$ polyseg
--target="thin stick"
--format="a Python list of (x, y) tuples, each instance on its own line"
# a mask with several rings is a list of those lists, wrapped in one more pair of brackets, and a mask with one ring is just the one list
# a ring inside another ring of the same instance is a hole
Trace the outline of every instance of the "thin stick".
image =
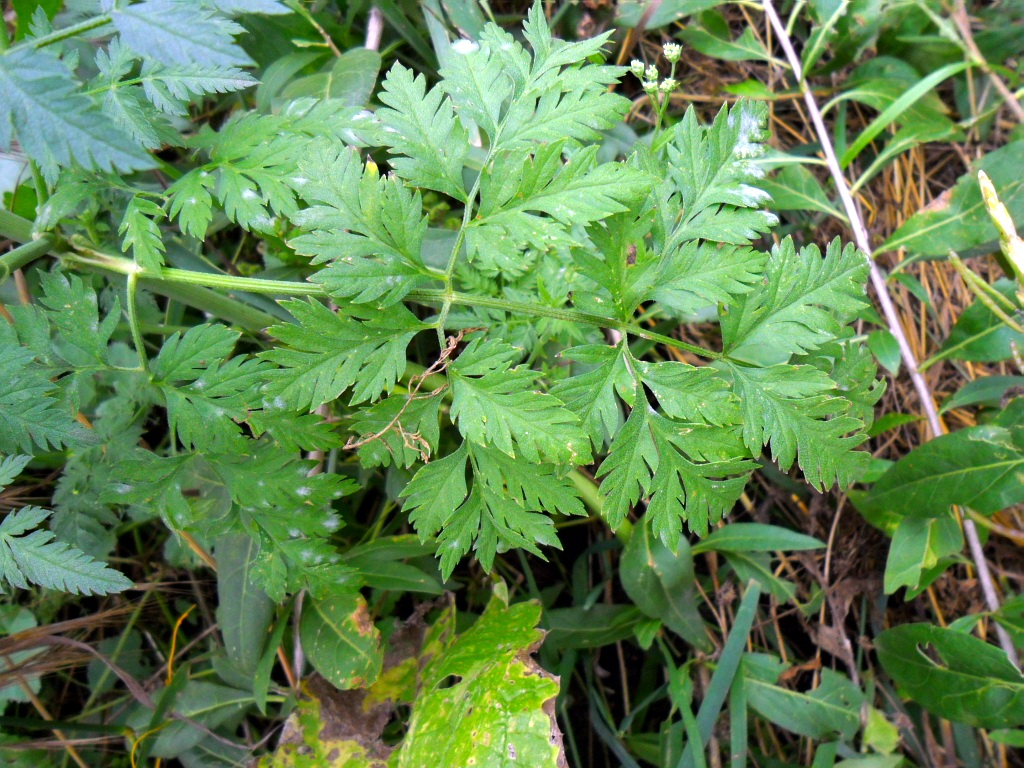
[[(762, 0), (763, 8), (783, 50), (801, 90), (828, 166), (850, 223), (856, 243), (869, 262), (871, 281), (880, 304), (889, 330), (897, 340), (903, 362), (921, 402), (933, 437), (942, 435), (946, 431), (937, 410), (931, 390), (918, 369), (917, 362), (888, 291), (885, 278), (874, 260), (868, 233), (835, 153), (831, 139), (816, 101), (804, 77), (800, 60), (785, 27), (777, 13), (772, 0)], [(977, 529), (973, 521), (965, 517), (963, 521), (963, 529), (978, 575), (985, 601), (990, 611), (998, 611), (1000, 605), (993, 578), (984, 555)], [(1011, 661), (1018, 667), (1020, 663), (1010, 635), (997, 623), (996, 630), (1000, 645)]]
[(1018, 122), (1024, 123), (1024, 110), (1017, 97), (991, 68), (977, 46), (974, 39), (970, 24), (970, 19), (963, 0), (956, 0), (952, 17), (961, 36), (967, 52), (973, 63), (977, 65), (988, 77), (991, 83), (1003, 98), (1006, 105), (1014, 115)]

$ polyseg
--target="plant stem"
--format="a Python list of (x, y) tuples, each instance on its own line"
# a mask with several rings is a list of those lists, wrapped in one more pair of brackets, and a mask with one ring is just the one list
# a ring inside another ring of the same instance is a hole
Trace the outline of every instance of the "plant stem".
[(140, 369), (145, 372), (149, 370), (147, 354), (145, 350), (144, 341), (138, 314), (137, 289), (139, 276), (138, 272), (132, 272), (127, 279), (127, 310), (132, 339), (138, 353)]
[(14, 272), (46, 254), (54, 246), (55, 238), (51, 235), (46, 235), (36, 240), (27, 242), (0, 257), (0, 286), (4, 283)]
[[(140, 269), (132, 260), (99, 252), (79, 237), (72, 237), (72, 244), (77, 252), (63, 256), (65, 262), (126, 275), (135, 275), (147, 285), (174, 283), (279, 296), (314, 296), (326, 298), (328, 293), (317, 284), (241, 277), (214, 273), (197, 272), (165, 267), (155, 270)], [(567, 308), (552, 307), (494, 297), (476, 295), (441, 289), (418, 289), (410, 292), (406, 298), (417, 303), (484, 307), (516, 314), (544, 317), (612, 329), (641, 338), (685, 350), (708, 359), (723, 359), (724, 355), (640, 327), (632, 323)]]
[[(835, 153), (832, 141), (815, 98), (804, 76), (800, 59), (793, 46), (792, 41), (771, 0), (762, 0), (762, 7), (775, 32), (801, 90), (824, 155), (852, 229), (857, 246), (864, 254), (870, 265), (870, 277), (889, 329), (897, 341), (905, 367), (921, 402), (933, 438), (942, 435), (946, 430), (937, 409), (933, 395), (922, 375), (889, 293), (885, 278), (874, 259), (867, 230)], [(992, 575), (985, 558), (976, 526), (970, 518), (963, 518), (963, 530), (975, 565), (986, 604), (991, 611), (999, 611), (1000, 604)], [(998, 622), (995, 626), (1000, 645), (1011, 661), (1019, 668), (1020, 662), (1011, 638)]]
[(56, 30), (47, 35), (19, 44), (15, 48), (24, 46), (39, 49), (104, 26), (112, 22), (112, 15), (104, 14), (60, 30)]

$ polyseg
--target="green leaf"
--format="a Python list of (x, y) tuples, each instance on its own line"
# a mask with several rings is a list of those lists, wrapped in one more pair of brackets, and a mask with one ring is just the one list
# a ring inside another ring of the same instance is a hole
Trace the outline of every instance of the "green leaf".
[(402, 306), (394, 306), (386, 312), (354, 308), (334, 312), (318, 302), (294, 300), (282, 304), (299, 322), (275, 326), (268, 331), (286, 345), (263, 353), (261, 357), (281, 367), (269, 377), (268, 395), (280, 397), (288, 407), (311, 411), (321, 404), (335, 400), (348, 389), (352, 389), (351, 403), (357, 403), (374, 399), (392, 387), (405, 370), (407, 346), (415, 334), (428, 327)]
[(467, 200), (462, 174), (469, 148), (467, 131), (457, 120), (451, 103), (438, 86), (427, 91), (425, 78), (396, 63), (385, 78), (379, 100), (388, 107), (375, 113), (385, 128), (381, 138), (395, 155), (390, 162), (396, 174), (414, 186), (432, 189), (462, 201)]
[(112, 20), (124, 44), (143, 57), (151, 58), (167, 66), (198, 64), (221, 67), (247, 66), (253, 63), (249, 56), (235, 43), (234, 36), (244, 31), (242, 27), (218, 14), (208, 7), (198, 7), (173, 0), (144, 0), (142, 2), (117, 8), (111, 14)]
[(9, 454), (32, 451), (34, 446), (47, 450), (92, 442), (92, 436), (74, 418), (70, 410), (51, 395), (55, 388), (46, 370), (34, 364), (35, 354), (22, 347), (0, 342), (0, 371), (5, 372), (0, 378), (0, 453)]
[(824, 213), (844, 221), (846, 216), (831, 203), (818, 179), (804, 166), (797, 163), (783, 166), (773, 178), (759, 181), (759, 186), (771, 196), (773, 211), (808, 211)]
[(669, 550), (651, 530), (648, 520), (635, 526), (619, 560), (619, 579), (628, 596), (645, 614), (658, 620), (696, 648), (709, 649), (710, 645), (699, 610), (691, 552), (688, 544), (683, 539), (677, 551)]
[(867, 344), (878, 361), (885, 369), (894, 374), (898, 373), (902, 360), (901, 352), (896, 338), (888, 330), (880, 329), (868, 334)]
[(902, 517), (893, 533), (884, 574), (884, 590), (886, 594), (892, 594), (905, 585), (908, 589), (908, 598), (927, 587), (945, 568), (936, 569), (944, 559), (958, 554), (963, 550), (964, 540), (960, 522), (951, 512), (935, 517)]
[(348, 106), (360, 107), (365, 104), (373, 90), (381, 65), (381, 56), (377, 51), (361, 48), (354, 48), (333, 59), (327, 70), (293, 80), (281, 93), (282, 98), (314, 97), (320, 99), (337, 99)]
[(423, 264), (421, 250), (428, 223), (420, 197), (392, 178), (380, 178), (374, 165), (369, 162), (364, 169), (357, 151), (317, 141), (307, 152), (299, 167), (302, 180), (298, 193), (311, 207), (295, 213), (291, 220), (308, 231), (288, 242), (300, 255), (312, 255), (314, 264), (328, 263), (328, 267), (315, 275), (314, 280), (324, 286), (331, 295), (361, 303), (374, 302), (387, 306), (398, 302), (413, 288), (436, 277)]
[(753, 654), (744, 659), (746, 691), (750, 707), (767, 720), (794, 733), (819, 740), (840, 735), (846, 739), (853, 738), (860, 728), (860, 709), (865, 695), (843, 675), (832, 670), (823, 670), (820, 685), (809, 693), (801, 693), (773, 684), (781, 670), (777, 667), (766, 675), (751, 664)]
[(940, 517), (954, 504), (969, 506), (984, 514), (991, 514), (1024, 500), (1024, 489), (1018, 481), (1017, 474), (1024, 463), (1024, 440), (1018, 428), (1010, 429), (993, 425), (981, 425), (941, 436), (913, 450), (899, 461), (872, 487), (865, 500), (866, 504), (913, 517)]
[(706, 127), (698, 125), (695, 112), (691, 107), (674, 129), (668, 148), (669, 176), (678, 189), (684, 214), (676, 227), (674, 237), (677, 242), (699, 238), (741, 246), (768, 229), (776, 220), (772, 214), (761, 211), (746, 211), (742, 209), (760, 208), (767, 203), (768, 195), (753, 185), (765, 174), (756, 161), (764, 152), (766, 104), (740, 101), (730, 109), (724, 107), (716, 116), (712, 125)]
[(303, 649), (310, 661), (320, 674), (339, 689), (365, 687), (373, 683), (381, 672), (384, 652), (380, 649), (380, 635), (370, 618), (366, 602), (358, 592), (338, 588), (322, 600), (304, 600), (300, 628)]
[(163, 254), (165, 249), (160, 230), (157, 222), (164, 217), (164, 212), (156, 203), (136, 194), (126, 208), (118, 233), (124, 236), (122, 243), (122, 251), (126, 252), (131, 249), (134, 260), (141, 267), (147, 270), (156, 271), (164, 265)]
[(876, 651), (884, 669), (910, 698), (939, 717), (986, 729), (1017, 727), (1024, 724), (1024, 678), (1001, 650), (965, 633), (926, 624), (906, 624), (883, 632), (875, 638)]
[(597, 473), (602, 479), (601, 488), (606, 495), (603, 512), (612, 528), (617, 528), (642, 495), (650, 494), (646, 512), (653, 530), (671, 551), (679, 546), (682, 520), (698, 535), (705, 535), (709, 527), (728, 513), (742, 492), (753, 464), (746, 459), (716, 455), (707, 448), (715, 445), (714, 428), (701, 429), (695, 425), (677, 422), (648, 411), (642, 404), (634, 408)]
[(782, 527), (757, 523), (734, 522), (722, 528), (714, 530), (693, 547), (693, 554), (709, 551), (728, 552), (753, 552), (802, 551), (826, 548), (825, 543), (813, 537)]
[(504, 101), (511, 93), (513, 81), (505, 71), (499, 58), (491, 55), (489, 46), (466, 40), (458, 40), (451, 46), (451, 53), (440, 70), (442, 90), (447, 93), (460, 117), (464, 116), (484, 130), (489, 138), (492, 146), (498, 143), (500, 115)]
[(710, 10), (698, 15), (696, 24), (689, 25), (678, 33), (678, 37), (691, 47), (703, 54), (727, 61), (744, 61), (751, 60), (766, 61), (772, 58), (755, 36), (752, 29), (747, 27), (734, 41), (731, 37), (728, 25), (723, 16), (717, 11)]
[(1003, 204), (1007, 206), (1012, 218), (1019, 226), (1024, 223), (1024, 180), (1016, 170), (1024, 163), (1024, 141), (1016, 141), (991, 152), (974, 164), (968, 173), (960, 177), (956, 185), (923, 210), (913, 216), (894, 232), (879, 250), (884, 251), (905, 248), (913, 254), (944, 258), (952, 250), (962, 254), (973, 248), (998, 241), (998, 234), (985, 208), (977, 178), (978, 171), (985, 171), (991, 179)]
[(46, 588), (77, 594), (88, 594), (104, 595), (123, 591), (133, 586), (129, 579), (81, 551), (63, 542), (54, 540), (54, 533), (44, 529), (33, 530), (52, 513), (37, 507), (24, 507), (7, 514), (0, 524), (0, 573), (5, 581), (18, 588), (26, 589), (30, 583)]
[(520, 356), (517, 349), (496, 340), (481, 342), (474, 339), (449, 368), (452, 391), (451, 415), (463, 435), (471, 442), (494, 447), (513, 457), (517, 455), (532, 463), (546, 460), (557, 463), (587, 464), (590, 460), (589, 441), (576, 416), (552, 395), (537, 391), (535, 384), (536, 373), (522, 366), (510, 369), (511, 362)]
[[(943, 345), (931, 361), (947, 358), (980, 362), (996, 362), (1011, 359), (1014, 345), (1019, 349), (1024, 349), (1024, 335), (1013, 330), (980, 301), (976, 299), (960, 316)], [(1002, 277), (992, 285), (998, 292), (1016, 303), (1016, 283)]]
[(651, 293), (652, 298), (679, 315), (685, 316), (695, 314), (701, 309), (721, 303), (730, 304), (737, 296), (750, 292), (764, 277), (765, 256), (750, 248), (691, 241), (661, 255), (660, 268)]
[(783, 362), (789, 361), (787, 355), (809, 353), (837, 337), (845, 325), (866, 305), (863, 288), (870, 267), (864, 256), (851, 245), (842, 248), (838, 238), (830, 243), (823, 259), (816, 246), (807, 246), (797, 252), (792, 240), (788, 238), (774, 247), (767, 265), (765, 282), (756, 290), (742, 297), (720, 313), (725, 351), (733, 358), (755, 360), (763, 349), (769, 349)]
[(758, 454), (764, 445), (770, 445), (772, 457), (784, 471), (798, 461), (808, 483), (818, 488), (830, 487), (834, 482), (845, 487), (858, 478), (870, 459), (870, 454), (854, 449), (864, 441), (862, 421), (849, 415), (850, 402), (833, 394), (834, 383), (822, 372), (810, 366), (777, 365), (766, 368), (752, 368), (730, 364), (735, 392), (743, 415), (743, 439), (751, 453)]
[(604, 345), (590, 345), (567, 349), (561, 353), (562, 357), (590, 366), (595, 366), (592, 370), (560, 380), (551, 388), (551, 394), (563, 402), (568, 409), (577, 415), (589, 434), (594, 448), (598, 450), (617, 433), (623, 422), (623, 417), (615, 394), (616, 386), (629, 379), (623, 360), (621, 348)]
[(250, 573), (259, 545), (248, 535), (227, 535), (218, 540), (214, 553), (217, 564), (217, 590), (218, 596), (217, 619), (228, 657), (245, 676), (254, 674), (262, 656), (274, 611), (274, 605), (265, 592), (252, 583)]
[(29, 47), (21, 47), (2, 53), (0, 60), (0, 149), (10, 149), (13, 129), (22, 148), (42, 169), (49, 183), (56, 181), (59, 169), (74, 164), (93, 170), (125, 173), (154, 167), (154, 161), (108, 118), (81, 92), (64, 63), (49, 53)]
[(993, 375), (980, 378), (970, 381), (943, 402), (939, 413), (944, 413), (953, 409), (982, 405), (990, 407), (997, 407), (1009, 391), (1017, 391), (1024, 386), (1024, 376), (1007, 376)]
[(426, 660), (407, 732), (395, 764), (397, 768), (416, 768), (427, 765), (502, 765), (511, 761), (531, 766), (554, 768), (563, 759), (560, 733), (550, 707), (558, 693), (558, 681), (529, 658), (544, 634), (535, 628), (540, 616), (540, 606), (530, 601), (507, 607), (495, 598), (476, 623), (447, 648)]
[(40, 276), (43, 292), (40, 303), (48, 309), (47, 316), (50, 322), (56, 329), (60, 338), (57, 348), (63, 357), (73, 364), (105, 364), (108, 360), (108, 345), (120, 319), (120, 302), (115, 300), (108, 315), (101, 322), (96, 291), (77, 276), (58, 273), (45, 273)]

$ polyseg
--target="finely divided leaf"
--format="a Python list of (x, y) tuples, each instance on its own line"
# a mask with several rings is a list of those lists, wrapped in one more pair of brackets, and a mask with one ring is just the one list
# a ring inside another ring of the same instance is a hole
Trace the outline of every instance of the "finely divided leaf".
[(268, 377), (267, 394), (281, 397), (288, 407), (310, 411), (322, 404), (336, 399), (349, 388), (353, 389), (351, 400), (352, 404), (375, 399), (392, 388), (406, 368), (406, 349), (414, 334), (429, 327), (400, 304), (385, 311), (370, 311), (354, 308), (334, 312), (318, 302), (294, 300), (282, 304), (298, 320), (298, 324), (286, 324), (273, 327), (268, 331), (285, 345), (263, 353), (261, 357), (281, 366)]
[(140, 195), (135, 195), (126, 208), (118, 233), (124, 236), (122, 244), (122, 251), (127, 252), (130, 248), (136, 264), (148, 270), (156, 271), (163, 266), (163, 254), (165, 249), (160, 230), (157, 222), (165, 216), (162, 208), (152, 201)]
[(768, 195), (753, 185), (763, 176), (763, 171), (754, 161), (764, 153), (766, 106), (759, 102), (740, 102), (730, 109), (723, 107), (710, 127), (698, 125), (695, 112), (691, 107), (675, 128), (672, 142), (668, 145), (669, 175), (679, 191), (683, 213), (674, 234), (676, 242), (700, 238), (716, 242), (744, 244), (766, 231), (777, 220), (769, 212), (741, 210), (759, 208), (767, 202)]
[(299, 163), (300, 178), (299, 195), (312, 206), (294, 214), (291, 220), (308, 231), (288, 242), (299, 254), (314, 256), (313, 264), (329, 263), (327, 267), (312, 278), (324, 286), (331, 295), (361, 303), (374, 302), (387, 306), (398, 302), (412, 289), (423, 283), (437, 278), (424, 264), (420, 254), (428, 222), (423, 215), (421, 195), (412, 192), (394, 178), (380, 178), (373, 163), (363, 166), (357, 151), (317, 142), (311, 149), (308, 157)]
[(469, 149), (467, 132), (457, 120), (452, 105), (438, 86), (427, 92), (424, 75), (414, 76), (413, 72), (396, 63), (386, 77), (379, 97), (381, 102), (389, 107), (378, 111), (377, 116), (385, 127), (381, 138), (394, 154), (390, 162), (398, 176), (414, 186), (434, 189), (464, 202), (466, 195), (462, 173)]
[(8, 514), (0, 524), (0, 576), (14, 586), (25, 590), (31, 583), (45, 588), (80, 594), (93, 594), (102, 595), (124, 591), (132, 586), (132, 582), (121, 574), (66, 543), (54, 540), (54, 534), (48, 530), (36, 529), (51, 513), (37, 507), (25, 507)]
[(823, 259), (816, 246), (807, 246), (797, 252), (791, 239), (787, 238), (779, 245), (774, 246), (766, 270), (766, 279), (757, 290), (739, 299), (720, 313), (725, 350), (732, 358), (743, 359), (760, 354), (767, 348), (781, 357), (813, 351), (837, 337), (848, 322), (867, 305), (864, 295), (864, 284), (870, 268), (864, 256), (850, 244), (843, 248), (837, 238), (830, 244)]
[[(465, 437), (474, 443), (493, 446), (511, 456), (521, 456), (527, 461), (535, 463), (545, 460), (557, 463), (570, 462), (577, 465), (588, 463), (590, 459), (589, 439), (581, 427), (578, 418), (555, 397), (537, 390), (535, 383), (537, 374), (525, 367), (510, 368), (510, 359), (517, 354), (513, 347), (496, 340), (485, 342), (474, 341), (449, 368), (453, 397), (451, 416)], [(500, 361), (483, 371), (479, 371), (479, 360), (493, 356), (495, 352), (506, 353)]]
[(178, 0), (145, 0), (139, 3), (116, 8), (111, 14), (113, 23), (121, 36), (123, 43), (143, 57), (154, 59), (167, 66), (198, 64), (213, 67), (247, 66), (254, 62), (234, 40), (234, 36), (245, 30), (239, 25), (221, 16), (208, 7)]
[(22, 148), (42, 169), (48, 181), (55, 182), (60, 168), (74, 164), (90, 169), (126, 173), (153, 167), (154, 161), (108, 118), (81, 92), (64, 63), (49, 53), (26, 46), (0, 54), (0, 148), (9, 149), (11, 145), (12, 127)]
[(734, 391), (739, 399), (743, 417), (743, 437), (748, 449), (756, 456), (764, 445), (770, 445), (772, 458), (786, 471), (797, 461), (809, 483), (820, 490), (837, 483), (842, 487), (858, 479), (870, 458), (868, 453), (854, 449), (865, 440), (862, 421), (849, 415), (850, 402), (834, 393), (835, 385), (827, 375), (812, 366), (777, 365), (765, 368), (754, 368), (730, 363)]

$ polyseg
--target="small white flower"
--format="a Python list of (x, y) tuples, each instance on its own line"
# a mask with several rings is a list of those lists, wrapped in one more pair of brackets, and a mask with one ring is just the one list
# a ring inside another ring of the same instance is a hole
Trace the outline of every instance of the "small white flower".
[(663, 48), (663, 53), (666, 59), (671, 63), (675, 63), (679, 61), (681, 54), (681, 45), (674, 43), (666, 43)]
[(631, 71), (635, 77), (640, 78), (644, 76), (645, 66), (642, 61), (635, 59), (631, 61)]
[(676, 88), (678, 84), (676, 80), (672, 78), (668, 78), (661, 82), (659, 89), (660, 91), (665, 94), (669, 93)]
[(646, 68), (645, 79), (648, 81), (657, 81), (659, 75), (659, 71), (655, 65), (650, 65)]

